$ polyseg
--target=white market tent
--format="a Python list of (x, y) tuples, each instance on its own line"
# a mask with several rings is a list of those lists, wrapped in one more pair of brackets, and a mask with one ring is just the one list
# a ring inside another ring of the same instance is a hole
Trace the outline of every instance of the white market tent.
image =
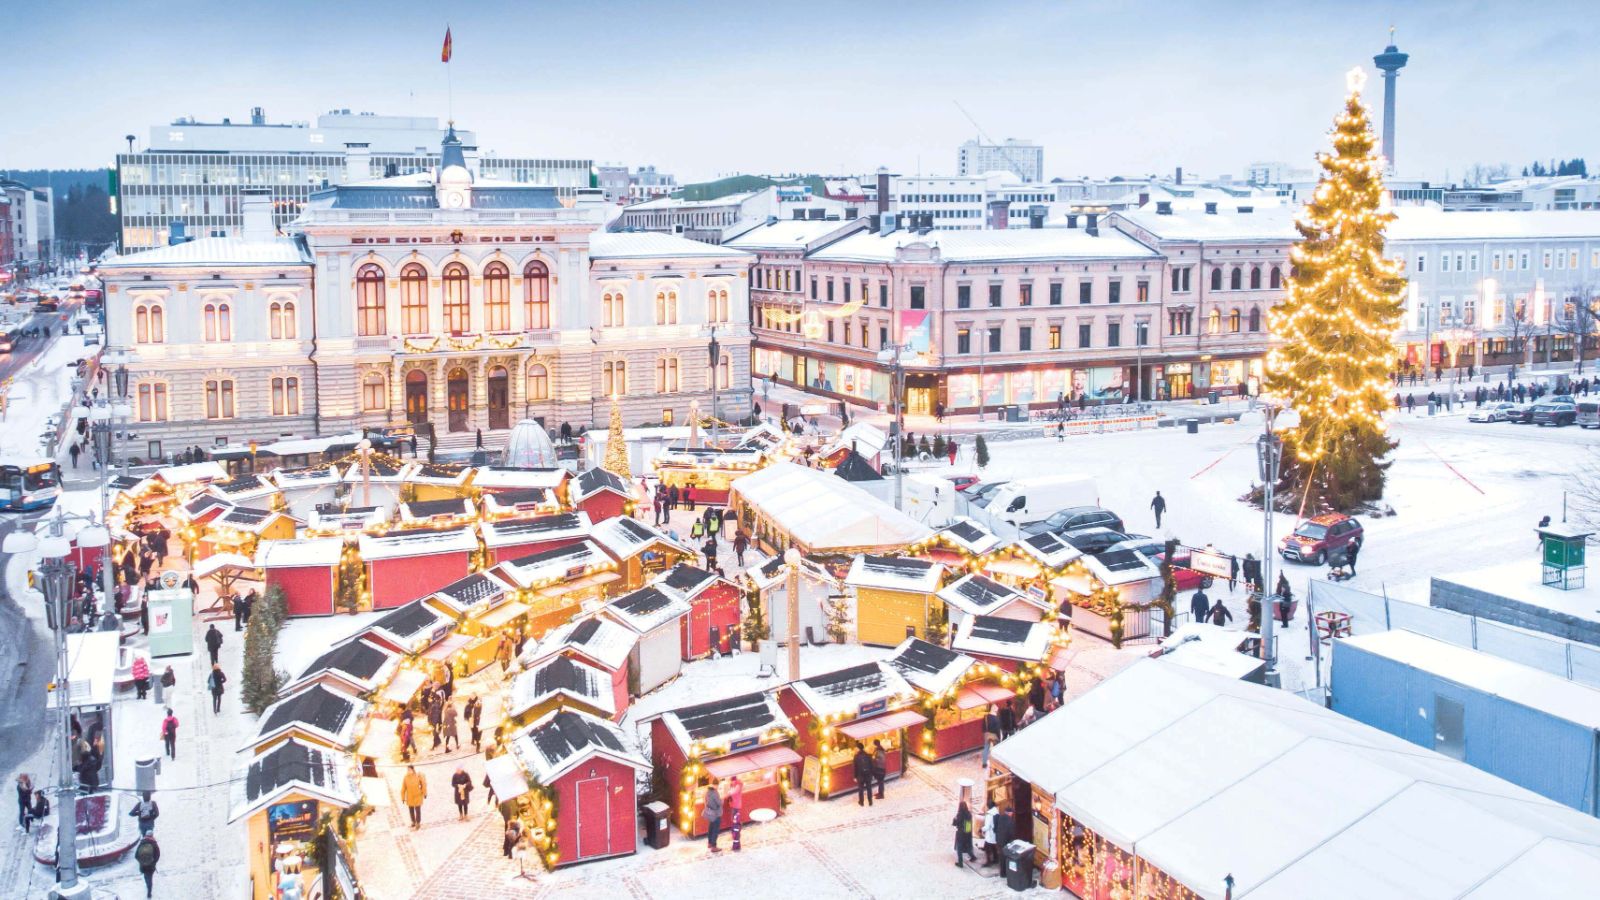
[(1278, 690), (1197, 671), (1159, 659), (1141, 660), (994, 749), (995, 760), (1054, 799), (1058, 810), (1207, 898), (1223, 898), (1225, 876), (1235, 878), (1234, 897), (1309, 900), (1340, 898), (1572, 897), (1591, 893), (1600, 859), (1600, 822), (1503, 780)]
[(932, 530), (864, 490), (825, 471), (817, 470), (787, 462), (776, 462), (763, 469), (732, 481), (730, 507), (749, 510), (756, 520), (758, 533), (782, 535), (808, 553), (852, 552), (885, 552), (899, 550), (930, 537)]

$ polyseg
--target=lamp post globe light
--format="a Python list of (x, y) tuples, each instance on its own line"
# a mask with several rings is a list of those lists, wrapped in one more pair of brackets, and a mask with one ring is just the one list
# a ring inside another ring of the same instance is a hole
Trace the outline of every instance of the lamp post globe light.
[(1262, 580), (1260, 596), (1260, 616), (1261, 658), (1264, 663), (1266, 684), (1276, 687), (1279, 676), (1276, 667), (1271, 601), (1273, 588), (1273, 496), (1283, 450), (1283, 441), (1271, 428), (1279, 408), (1269, 404), (1263, 406), (1264, 431), (1257, 439), (1258, 466), (1263, 485), (1263, 537)]

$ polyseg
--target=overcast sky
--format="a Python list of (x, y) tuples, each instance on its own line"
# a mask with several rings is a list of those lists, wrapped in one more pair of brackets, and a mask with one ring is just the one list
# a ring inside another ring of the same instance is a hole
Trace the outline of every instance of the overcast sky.
[[(181, 116), (240, 120), (259, 104), (273, 121), (308, 120), (332, 108), (446, 117), (446, 74), (438, 53), (447, 22), (454, 32), (454, 118), (499, 155), (576, 157), (658, 167), (691, 181), (733, 172), (868, 172), (883, 164), (901, 173), (954, 173), (957, 144), (977, 134), (958, 101), (991, 138), (1024, 137), (1044, 144), (1046, 177), (1161, 172), (1239, 173), (1254, 160), (1309, 166), (1340, 103), (1345, 71), (1382, 51), (1391, 22), (1410, 61), (1399, 80), (1398, 162), (1402, 176), (1458, 178), (1471, 163), (1585, 156), (1600, 169), (1600, 20), (1591, 1), (1341, 0), (1313, 3), (1254, 0), (892, 0), (565, 2), (472, 3), (346, 0), (53, 2), (8, 0), (4, 5), (6, 88), (0, 95), (0, 168), (107, 166), (130, 132), (143, 144), (151, 126)], [(1381, 82), (1374, 76), (1367, 94), (1381, 108)]]

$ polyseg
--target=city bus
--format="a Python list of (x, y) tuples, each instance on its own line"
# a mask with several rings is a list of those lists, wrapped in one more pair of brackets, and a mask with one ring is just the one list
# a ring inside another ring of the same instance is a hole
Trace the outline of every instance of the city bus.
[(58, 463), (45, 457), (25, 458), (10, 457), (0, 460), (0, 509), (11, 511), (32, 510), (49, 507), (55, 502), (61, 491), (61, 475)]

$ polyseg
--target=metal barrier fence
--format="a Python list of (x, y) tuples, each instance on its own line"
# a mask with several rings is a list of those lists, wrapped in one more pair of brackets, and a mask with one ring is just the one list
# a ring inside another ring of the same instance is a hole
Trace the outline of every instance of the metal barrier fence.
[(1453, 611), (1401, 601), (1336, 583), (1312, 580), (1309, 594), (1314, 613), (1333, 611), (1349, 614), (1352, 635), (1402, 629), (1477, 650), (1594, 687), (1600, 687), (1600, 647), (1571, 642)]

